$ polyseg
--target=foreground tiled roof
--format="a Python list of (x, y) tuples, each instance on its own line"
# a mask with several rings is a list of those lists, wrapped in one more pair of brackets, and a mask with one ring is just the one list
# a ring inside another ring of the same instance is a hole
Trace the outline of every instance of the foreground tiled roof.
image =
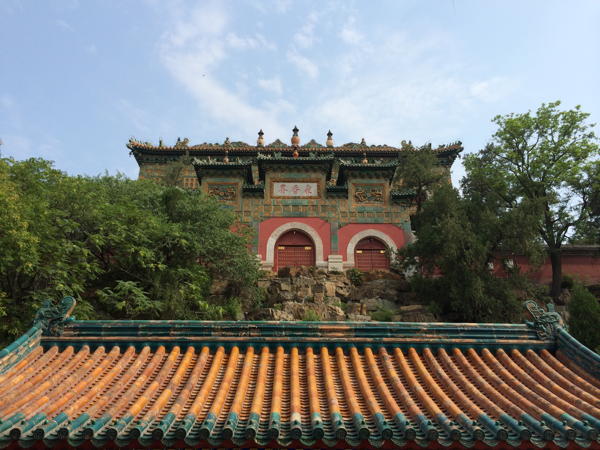
[(600, 357), (576, 342), (550, 315), (542, 314), (531, 324), (315, 323), (155, 321), (64, 321), (61, 314), (42, 314), (28, 334), (0, 353), (0, 445), (5, 446), (137, 446), (312, 447), (480, 447), (599, 447), (600, 413)]

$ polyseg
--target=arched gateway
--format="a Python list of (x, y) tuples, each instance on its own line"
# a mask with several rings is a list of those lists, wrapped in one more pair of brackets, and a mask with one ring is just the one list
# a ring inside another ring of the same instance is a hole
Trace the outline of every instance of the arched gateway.
[(280, 236), (275, 245), (275, 258), (274, 271), (282, 267), (289, 267), (312, 266), (316, 266), (315, 249), (315, 245), (310, 237), (305, 233), (299, 230), (294, 229), (287, 232)]
[(355, 248), (355, 267), (360, 270), (364, 271), (381, 270), (389, 270), (390, 264), (389, 252), (385, 244), (377, 238), (371, 237), (367, 237), (358, 242)]

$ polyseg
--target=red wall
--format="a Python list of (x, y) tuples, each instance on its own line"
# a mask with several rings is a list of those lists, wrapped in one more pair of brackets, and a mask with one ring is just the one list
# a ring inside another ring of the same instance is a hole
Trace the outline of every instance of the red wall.
[(290, 222), (299, 222), (305, 224), (314, 228), (321, 239), (323, 244), (323, 257), (326, 262), (331, 250), (331, 233), (330, 224), (324, 220), (318, 218), (296, 217), (281, 217), (268, 219), (260, 223), (259, 228), (258, 251), (264, 261), (266, 259), (267, 249), (267, 242), (272, 233), (279, 227)]
[(374, 229), (386, 234), (392, 239), (398, 248), (403, 247), (406, 243), (406, 239), (405, 232), (400, 227), (390, 224), (356, 223), (354, 224), (349, 224), (343, 227), (338, 230), (338, 251), (337, 253), (342, 255), (345, 262), (347, 259), (347, 247), (349, 242), (355, 234), (367, 229)]
[[(594, 284), (600, 284), (600, 254), (582, 254), (580, 255), (567, 253), (562, 255), (562, 271), (563, 275), (569, 275), (575, 279), (580, 281), (587, 285)], [(520, 267), (522, 273), (527, 274), (529, 278), (542, 284), (549, 284), (552, 279), (552, 270), (549, 258), (539, 267), (532, 267), (525, 256), (516, 256), (512, 258), (516, 265)], [(498, 260), (494, 265), (494, 272), (499, 276), (506, 276), (502, 260)]]

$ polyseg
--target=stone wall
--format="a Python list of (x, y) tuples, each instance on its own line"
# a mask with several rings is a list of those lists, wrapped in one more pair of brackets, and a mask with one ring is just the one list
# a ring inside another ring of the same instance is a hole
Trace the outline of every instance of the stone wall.
[(408, 283), (402, 276), (387, 272), (361, 273), (357, 271), (348, 271), (344, 273), (334, 273), (312, 268), (301, 268), (297, 269), (283, 268), (277, 274), (267, 275), (259, 281), (259, 285), (266, 293), (265, 305), (245, 318), (252, 320), (282, 320), (369, 321), (373, 320), (419, 322), (430, 322), (438, 320), (425, 305), (416, 304), (414, 296), (410, 291)]

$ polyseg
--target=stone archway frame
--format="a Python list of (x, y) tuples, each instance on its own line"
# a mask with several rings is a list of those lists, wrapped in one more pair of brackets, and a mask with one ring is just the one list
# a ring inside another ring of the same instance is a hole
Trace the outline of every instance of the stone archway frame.
[(266, 246), (266, 258), (264, 262), (264, 266), (273, 267), (274, 265), (274, 252), (276, 243), (281, 236), (288, 231), (297, 230), (304, 232), (311, 238), (315, 246), (315, 262), (317, 267), (327, 267), (327, 263), (324, 259), (323, 250), (323, 243), (321, 238), (314, 228), (306, 224), (299, 222), (288, 222), (276, 228), (268, 238)]
[(343, 264), (348, 267), (355, 267), (355, 262), (354, 255), (356, 246), (361, 240), (365, 238), (372, 237), (376, 238), (382, 241), (388, 248), (391, 252), (395, 252), (397, 248), (396, 244), (390, 236), (378, 230), (374, 229), (367, 229), (359, 232), (352, 236), (352, 237), (348, 243), (347, 250), (347, 257), (346, 262)]

